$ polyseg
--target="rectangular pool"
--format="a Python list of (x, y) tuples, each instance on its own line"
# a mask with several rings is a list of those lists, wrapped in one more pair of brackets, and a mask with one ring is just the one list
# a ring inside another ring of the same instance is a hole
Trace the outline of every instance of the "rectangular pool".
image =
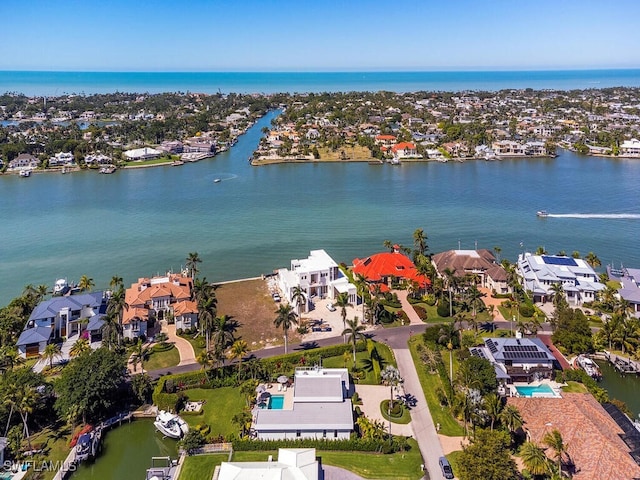
[(284, 405), (284, 395), (272, 395), (270, 398), (268, 409), (279, 409), (277, 410), (283, 409)]
[(557, 398), (558, 396), (550, 386), (546, 384), (541, 384), (537, 386), (517, 386), (515, 387), (519, 395), (523, 397), (542, 397)]

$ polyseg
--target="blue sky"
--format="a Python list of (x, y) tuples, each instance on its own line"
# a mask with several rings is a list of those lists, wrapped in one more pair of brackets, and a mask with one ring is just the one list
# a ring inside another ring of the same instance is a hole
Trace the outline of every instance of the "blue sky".
[(501, 69), (640, 68), (640, 37), (632, 25), (640, 16), (640, 0), (597, 1), (585, 0), (475, 0), (407, 0), (385, 1), (231, 0), (225, 1), (203, 0), (108, 0), (1, 0), (2, 38), (0, 45), (0, 70), (171, 71), (288, 71)]

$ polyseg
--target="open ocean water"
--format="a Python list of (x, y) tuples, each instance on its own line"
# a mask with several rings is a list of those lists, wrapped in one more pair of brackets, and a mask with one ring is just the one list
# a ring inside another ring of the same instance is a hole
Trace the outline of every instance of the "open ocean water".
[(480, 90), (491, 91), (514, 88), (553, 89), (567, 90), (611, 87), (618, 86), (640, 86), (640, 69), (611, 69), (605, 70), (468, 71), (372, 72), (130, 72), (88, 72), (0, 71), (0, 92), (16, 92), (31, 96), (120, 92), (158, 93), (162, 92), (245, 93), (303, 92), (372, 91), (382, 90), (399, 92)]
[[(51, 285), (60, 276), (76, 282), (84, 273), (94, 279), (98, 288), (105, 288), (113, 275), (122, 276), (127, 285), (141, 277), (180, 269), (188, 253), (197, 251), (203, 260), (201, 271), (209, 280), (220, 281), (255, 276), (288, 266), (292, 258), (307, 257), (309, 250), (324, 248), (340, 263), (381, 251), (384, 239), (411, 246), (413, 230), (421, 227), (427, 232), (432, 253), (453, 248), (502, 248), (502, 256), (514, 261), (519, 251), (543, 246), (550, 252), (594, 252), (606, 263), (640, 266), (640, 256), (635, 242), (640, 238), (640, 160), (585, 157), (561, 150), (558, 158), (387, 165), (376, 166), (365, 163), (298, 164), (251, 167), (247, 160), (259, 142), (261, 128), (268, 125), (276, 112), (271, 112), (250, 129), (230, 151), (199, 163), (116, 172), (112, 175), (100, 175), (93, 171), (68, 174), (35, 174), (26, 179), (13, 175), (0, 176), (0, 306), (19, 294), (26, 283)], [(159, 85), (150, 81), (148, 90), (125, 82), (119, 90), (151, 91)], [(620, 85), (638, 84), (640, 70)], [(564, 74), (558, 73), (538, 82), (556, 83)], [(364, 90), (370, 84), (353, 82), (351, 90)], [(536, 211), (543, 209), (556, 216), (536, 218)], [(0, 73), (0, 91), (6, 85), (8, 72)], [(101, 86), (115, 90), (106, 73)], [(44, 79), (33, 89), (53, 88)], [(179, 90), (178, 83), (169, 83), (162, 90)], [(72, 74), (55, 73), (56, 82)], [(414, 90), (413, 80), (407, 80), (406, 90)], [(26, 92), (30, 83), (15, 84)], [(321, 91), (329, 88), (315, 80)], [(86, 84), (87, 93), (98, 86)], [(587, 81), (583, 71), (578, 82)]]

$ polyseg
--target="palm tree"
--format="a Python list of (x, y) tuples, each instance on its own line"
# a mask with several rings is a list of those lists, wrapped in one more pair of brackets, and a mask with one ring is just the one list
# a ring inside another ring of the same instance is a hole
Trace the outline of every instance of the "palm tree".
[(77, 357), (86, 352), (91, 350), (90, 344), (88, 340), (84, 338), (79, 338), (73, 345), (68, 353), (72, 357)]
[(346, 329), (346, 321), (347, 313), (346, 308), (353, 305), (349, 301), (349, 296), (348, 292), (342, 292), (336, 297), (335, 304), (336, 306), (341, 308), (341, 315), (343, 322), (343, 329)]
[(365, 339), (364, 333), (365, 327), (358, 322), (358, 317), (354, 317), (354, 319), (347, 320), (347, 328), (343, 331), (341, 335), (348, 336), (348, 340), (352, 342), (353, 352), (353, 365), (355, 369), (356, 363), (356, 353), (357, 341), (360, 339)]
[(212, 335), (211, 337), (212, 349), (216, 355), (223, 359), (223, 352), (234, 343), (235, 339), (234, 334), (238, 327), (238, 323), (229, 316), (227, 315), (222, 315), (214, 318), (212, 325)]
[(196, 359), (198, 363), (202, 365), (203, 370), (206, 372), (207, 368), (211, 366), (213, 362), (212, 355), (211, 357), (211, 352), (207, 350), (202, 350)]
[(497, 394), (493, 393), (490, 393), (485, 396), (484, 401), (484, 406), (487, 413), (490, 419), (490, 429), (493, 430), (495, 422), (499, 416), (503, 406), (501, 398)]
[(448, 290), (449, 298), (449, 316), (451, 317), (453, 316), (452, 305), (452, 288), (455, 282), (455, 270), (451, 270), (449, 267), (443, 270), (444, 279)]
[(291, 300), (296, 306), (297, 311), (297, 315), (301, 318), (301, 307), (306, 301), (306, 293), (300, 286), (296, 286), (292, 289), (292, 293)]
[(122, 326), (117, 316), (113, 313), (107, 313), (103, 318), (105, 323), (102, 328), (102, 337), (103, 345), (110, 349), (114, 346), (118, 344), (122, 334)]
[(507, 428), (512, 435), (524, 424), (524, 422), (518, 409), (513, 405), (507, 404), (499, 415), (499, 418), (503, 426)]
[(24, 434), (27, 439), (29, 447), (29, 450), (32, 450), (28, 425), (28, 417), (30, 413), (32, 413), (38, 401), (38, 395), (35, 389), (28, 385), (24, 385), (17, 391), (17, 403), (16, 407), (21, 417), (23, 424), (23, 428)]
[(556, 309), (561, 308), (566, 302), (564, 294), (564, 289), (562, 283), (558, 282), (553, 282), (550, 288), (553, 295), (553, 304)]
[(502, 250), (501, 247), (497, 246), (494, 246), (493, 249), (495, 253), (496, 261), (498, 263), (500, 263), (500, 254)]
[(86, 275), (82, 275), (80, 279), (78, 284), (78, 288), (82, 291), (91, 291), (91, 290), (95, 285), (95, 283), (92, 278), (91, 278)]
[(107, 315), (113, 315), (117, 319), (118, 327), (115, 331), (118, 345), (120, 345), (124, 311), (129, 309), (129, 305), (126, 301), (126, 296), (124, 288), (122, 287), (112, 293), (107, 305)]
[(418, 254), (425, 255), (428, 250), (428, 246), (426, 242), (428, 238), (426, 233), (424, 233), (424, 229), (419, 228), (414, 231), (413, 235), (414, 245)]
[(236, 340), (231, 347), (227, 355), (230, 360), (238, 360), (238, 373), (240, 373), (243, 358), (249, 351), (248, 345), (246, 341), (242, 340)]
[(389, 249), (392, 253), (394, 251), (394, 247), (393, 243), (389, 240), (384, 240), (383, 244), (384, 248), (385, 248)]
[(148, 359), (151, 354), (150, 349), (144, 345), (144, 344), (139, 337), (138, 340), (134, 347), (133, 354), (134, 370), (137, 370), (137, 364), (140, 363), (141, 367), (141, 372), (144, 373), (144, 362)]
[(381, 372), (381, 379), (384, 384), (390, 387), (390, 399), (388, 409), (388, 415), (390, 416), (393, 403), (393, 389), (404, 382), (398, 369), (391, 365), (387, 365)]
[(600, 266), (601, 266), (601, 262), (597, 255), (592, 252), (589, 252), (585, 257), (585, 261), (594, 269)]
[(355, 275), (354, 282), (357, 289), (357, 293), (361, 300), (362, 306), (363, 312), (362, 310), (363, 319), (367, 320), (366, 319), (365, 312), (365, 308), (366, 298), (371, 296), (366, 278), (363, 274), (357, 273)]
[(554, 457), (558, 463), (558, 471), (561, 472), (563, 456), (567, 454), (568, 445), (564, 443), (561, 433), (556, 429), (544, 435), (542, 442), (549, 447), (554, 451)]
[(530, 441), (526, 441), (520, 448), (520, 457), (528, 471), (535, 476), (540, 476), (547, 475), (549, 471), (548, 459), (543, 449), (536, 444)]
[(240, 437), (244, 437), (251, 427), (253, 417), (251, 413), (247, 410), (243, 410), (232, 417), (232, 423), (233, 423), (240, 427), (241, 432)]
[(197, 252), (189, 252), (186, 261), (186, 266), (187, 270), (191, 273), (191, 277), (194, 278), (197, 276), (198, 270), (198, 263), (202, 262)]
[(205, 300), (206, 298), (213, 297), (215, 298), (215, 290), (214, 286), (207, 281), (206, 277), (202, 278), (198, 278), (194, 279), (193, 283), (192, 296), (192, 300), (199, 304)]
[(212, 296), (205, 296), (198, 302), (197, 307), (198, 305), (200, 332), (205, 334), (205, 346), (207, 353), (210, 349), (210, 335), (213, 329), (214, 319), (216, 318), (217, 308), (217, 299)]
[(119, 276), (115, 275), (110, 279), (109, 285), (112, 290), (116, 290), (122, 288), (124, 288), (123, 278)]
[(294, 325), (298, 324), (296, 316), (290, 304), (281, 304), (276, 312), (277, 316), (274, 322), (275, 328), (282, 328), (284, 334), (285, 346), (285, 355), (288, 350), (288, 330)]
[(49, 362), (49, 368), (52, 369), (53, 365), (53, 360), (61, 356), (61, 352), (60, 348), (57, 344), (51, 343), (47, 344), (43, 352), (42, 357)]

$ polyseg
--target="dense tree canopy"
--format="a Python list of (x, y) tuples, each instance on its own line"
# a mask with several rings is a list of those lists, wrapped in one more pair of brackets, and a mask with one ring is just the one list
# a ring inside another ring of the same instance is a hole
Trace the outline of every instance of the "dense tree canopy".
[(126, 361), (123, 355), (104, 348), (89, 353), (85, 353), (72, 360), (62, 372), (60, 379), (56, 383), (56, 391), (58, 395), (56, 403), (56, 408), (61, 415), (67, 417), (74, 412), (85, 422), (93, 422), (106, 417), (113, 413), (120, 405), (126, 385)]
[(459, 455), (457, 477), (461, 480), (514, 480), (519, 478), (518, 471), (509, 451), (510, 439), (508, 433), (500, 430), (477, 430), (471, 444), (463, 448), (463, 452)]

